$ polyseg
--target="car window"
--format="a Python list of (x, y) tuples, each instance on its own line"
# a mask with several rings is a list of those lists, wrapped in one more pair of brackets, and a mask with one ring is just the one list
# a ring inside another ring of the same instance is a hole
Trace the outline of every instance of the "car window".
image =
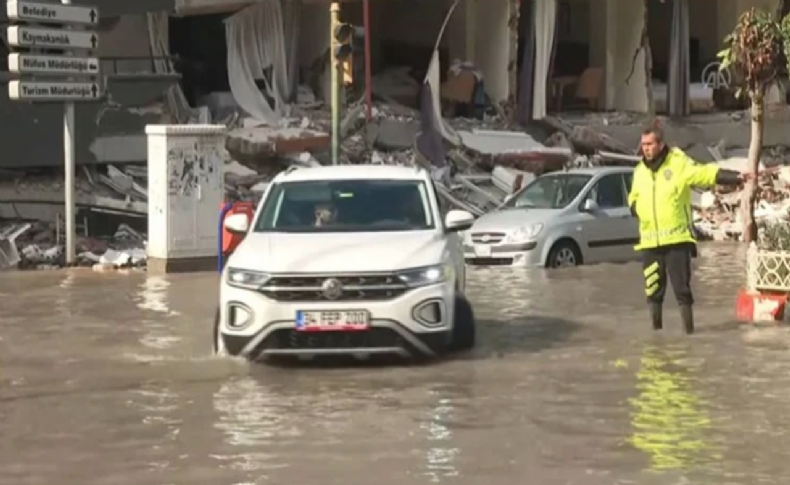
[(624, 175), (626, 187), (626, 193), (630, 193), (632, 185), (633, 177), (633, 173), (627, 173)]
[(372, 232), (422, 230), (434, 229), (436, 224), (429, 200), (428, 188), (424, 182), (408, 180), (375, 180), (355, 179), (290, 182), (277, 183), (270, 188), (259, 217), (255, 225), (255, 232)]
[(624, 191), (623, 179), (621, 174), (611, 174), (603, 177), (597, 182), (593, 189), (591, 194), (597, 203), (601, 208), (617, 208), (626, 206), (627, 197)]
[(532, 208), (555, 209), (563, 208), (575, 200), (590, 180), (592, 176), (580, 174), (551, 174), (538, 177), (504, 204), (502, 208)]

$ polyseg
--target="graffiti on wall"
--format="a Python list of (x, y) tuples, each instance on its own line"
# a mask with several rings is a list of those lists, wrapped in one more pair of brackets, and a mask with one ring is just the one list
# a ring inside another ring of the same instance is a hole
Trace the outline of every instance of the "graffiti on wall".
[(168, 151), (168, 159), (169, 181), (168, 192), (170, 196), (190, 197), (198, 194), (200, 185), (206, 187), (222, 183), (222, 178), (219, 174), (223, 161), (218, 148), (214, 143), (209, 144), (198, 141), (194, 141), (188, 144), (171, 146)]

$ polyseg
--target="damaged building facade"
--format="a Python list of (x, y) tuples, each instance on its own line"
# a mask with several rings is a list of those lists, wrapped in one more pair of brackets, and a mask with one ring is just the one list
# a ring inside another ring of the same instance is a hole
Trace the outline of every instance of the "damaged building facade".
[[(780, 0), (461, 0), (449, 19), (445, 18), (454, 0), (371, 0), (370, 5), (370, 41), (374, 91), (407, 106), (418, 106), (419, 90), (434, 49), (438, 45), (443, 100), (474, 98), (477, 85), (492, 103), (514, 102), (520, 120), (540, 119), (548, 113), (569, 111), (664, 112), (679, 116), (715, 110), (714, 89), (703, 82), (703, 69), (714, 60), (724, 36), (731, 31), (739, 15), (753, 6), (776, 10)], [(276, 1), (226, 0), (96, 0), (102, 12), (100, 55), (108, 94), (107, 102), (100, 105), (82, 104), (77, 107), (77, 159), (79, 164), (141, 162), (145, 157), (144, 125), (155, 123), (185, 123), (194, 120), (221, 122), (236, 110), (260, 122), (275, 123), (290, 113), (289, 105), (299, 99), (329, 100), (329, 12), (327, 0)], [(0, 110), (7, 125), (0, 132), (0, 144), (15, 147), (15, 156), (0, 158), (0, 167), (57, 166), (61, 161), (60, 106), (13, 103), (4, 96), (0, 100)], [(362, 26), (362, 1), (342, 2), (342, 21)], [(179, 63), (166, 62), (165, 57), (178, 55)], [(646, 28), (649, 50), (642, 48)], [(446, 19), (446, 28), (436, 44)]]
[[(777, 9), (780, 0), (369, 0), (369, 39), (359, 39), (352, 63), (353, 79), (343, 90), (342, 161), (356, 163), (430, 163), (440, 172), (438, 189), (450, 203), (479, 215), (498, 206), (506, 195), (538, 173), (588, 161), (587, 155), (617, 163), (634, 163), (641, 114), (661, 113), (688, 118), (717, 111), (733, 110), (719, 118), (706, 119), (704, 129), (667, 126), (672, 141), (685, 149), (700, 145), (691, 155), (708, 162), (734, 156), (726, 151), (748, 145), (748, 123), (728, 90), (717, 90), (703, 82), (704, 67), (714, 62), (724, 36), (732, 30), (740, 14), (752, 7)], [(95, 0), (102, 14), (100, 51), (107, 98), (103, 103), (77, 105), (78, 223), (84, 254), (95, 254), (108, 246), (92, 236), (111, 227), (113, 249), (133, 248), (138, 252), (120, 258), (140, 260), (147, 211), (146, 124), (218, 124), (227, 126), (226, 189), (260, 193), (273, 173), (293, 164), (304, 166), (325, 162), (329, 146), (330, 52), (330, 2), (326, 0)], [(38, 177), (30, 169), (61, 167), (63, 158), (62, 106), (57, 104), (24, 104), (1, 97), (0, 107), (5, 125), (0, 140), (14, 155), (0, 158), (0, 168), (11, 175), (0, 180), (0, 218), (40, 222), (18, 237), (27, 260), (56, 259), (62, 242), (62, 182), (57, 174)], [(370, 43), (372, 123), (364, 124), (364, 45)], [(364, 24), (363, 0), (342, 1), (340, 21), (357, 26)], [(786, 144), (787, 123), (769, 123), (764, 137), (768, 145)], [(773, 91), (773, 103), (785, 105), (785, 83), (780, 79)], [(439, 142), (424, 138), (431, 125), (439, 132)]]

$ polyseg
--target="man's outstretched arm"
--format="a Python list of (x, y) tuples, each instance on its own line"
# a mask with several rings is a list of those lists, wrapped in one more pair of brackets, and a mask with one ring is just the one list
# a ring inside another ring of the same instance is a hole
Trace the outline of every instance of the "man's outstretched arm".
[(737, 171), (720, 168), (716, 163), (702, 164), (698, 164), (684, 153), (674, 155), (682, 158), (684, 167), (682, 173), (687, 185), (696, 188), (709, 188), (718, 185), (736, 186), (744, 182), (747, 177), (743, 174)]

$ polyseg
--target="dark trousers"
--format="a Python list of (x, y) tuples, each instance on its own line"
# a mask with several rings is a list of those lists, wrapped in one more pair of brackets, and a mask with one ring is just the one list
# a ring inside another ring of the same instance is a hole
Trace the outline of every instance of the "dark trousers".
[(689, 243), (685, 243), (645, 250), (643, 254), (644, 284), (648, 302), (655, 304), (662, 304), (666, 293), (667, 281), (671, 283), (675, 297), (680, 306), (692, 306), (694, 302), (690, 284), (691, 280), (691, 260), (696, 254), (696, 245)]

